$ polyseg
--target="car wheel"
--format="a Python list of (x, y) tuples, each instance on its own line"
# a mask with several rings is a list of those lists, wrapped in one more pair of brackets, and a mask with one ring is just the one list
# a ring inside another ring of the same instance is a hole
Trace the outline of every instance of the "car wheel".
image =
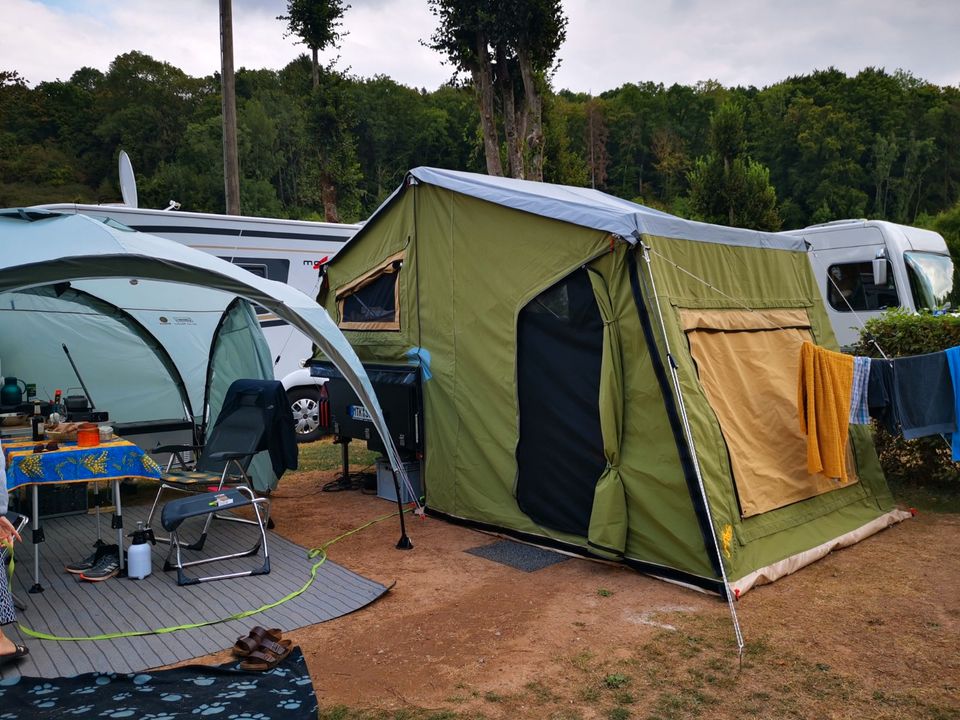
[(320, 392), (313, 388), (294, 388), (287, 392), (295, 422), (296, 439), (298, 443), (312, 442), (321, 438), (325, 433), (327, 429), (321, 425), (320, 420), (321, 405), (320, 400)]

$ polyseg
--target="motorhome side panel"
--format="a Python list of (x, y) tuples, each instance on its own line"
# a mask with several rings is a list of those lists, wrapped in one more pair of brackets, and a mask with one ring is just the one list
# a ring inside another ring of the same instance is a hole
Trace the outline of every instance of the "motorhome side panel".
[[(319, 290), (319, 264), (334, 255), (361, 226), (354, 225), (132, 208), (128, 206), (56, 204), (44, 208), (64, 212), (75, 212), (113, 220), (133, 229), (157, 235), (209, 253), (230, 261), (262, 277), (286, 283), (314, 298)], [(275, 360), (275, 376), (281, 380), (300, 368), (300, 362), (312, 354), (312, 345), (306, 337), (269, 313), (261, 312), (261, 324)]]

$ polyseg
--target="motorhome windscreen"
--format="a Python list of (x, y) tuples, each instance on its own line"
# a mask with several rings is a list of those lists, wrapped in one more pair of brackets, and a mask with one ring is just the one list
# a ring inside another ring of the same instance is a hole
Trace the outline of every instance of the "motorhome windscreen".
[(904, 255), (911, 291), (916, 309), (934, 310), (944, 308), (949, 302), (951, 307), (957, 307), (959, 289), (955, 285), (955, 271), (953, 263), (949, 256), (933, 253), (913, 251), (906, 251)]

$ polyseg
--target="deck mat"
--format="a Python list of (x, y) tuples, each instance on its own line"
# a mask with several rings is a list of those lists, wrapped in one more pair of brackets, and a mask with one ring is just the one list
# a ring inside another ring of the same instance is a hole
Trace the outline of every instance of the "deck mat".
[[(41, 546), (42, 593), (31, 595), (33, 554), (27, 530), (18, 551), (13, 587), (15, 595), (28, 606), (17, 615), (18, 622), (36, 631), (59, 636), (91, 636), (113, 632), (153, 629), (224, 618), (280, 599), (304, 586), (313, 562), (306, 557), (306, 550), (273, 532), (268, 533), (271, 573), (177, 587), (175, 572), (162, 572), (167, 546), (158, 544), (153, 551), (153, 574), (142, 580), (115, 578), (99, 583), (82, 582), (62, 570), (64, 565), (88, 555), (97, 536), (95, 515), (77, 515), (44, 520), (45, 541)], [(169, 633), (98, 641), (47, 641), (25, 636), (14, 623), (3, 629), (16, 642), (22, 642), (30, 648), (30, 656), (17, 665), (0, 665), (0, 679), (6, 680), (19, 674), (47, 678), (90, 672), (137, 672), (206, 655), (229, 647), (252, 626), (277, 627), (287, 631), (339, 617), (370, 604), (389, 589), (327, 560), (320, 566), (315, 582), (301, 595), (276, 607), (243, 619)], [(211, 531), (202, 555), (221, 555), (251, 545), (258, 531), (255, 526), (217, 521)], [(205, 564), (191, 570), (206, 574), (236, 571), (260, 565), (258, 556)], [(131, 528), (149, 512), (147, 506), (124, 507), (124, 527)], [(102, 525), (105, 541), (112, 535), (108, 516)]]
[(492, 561), (507, 565), (524, 572), (533, 572), (570, 559), (569, 556), (539, 547), (509, 540), (501, 540), (491, 544), (472, 548), (464, 551)]
[(218, 666), (192, 665), (146, 673), (91, 673), (56, 679), (27, 677), (13, 678), (0, 684), (0, 704), (3, 720), (60, 720), (65, 717), (170, 720), (183, 717), (220, 716), (224, 718), (270, 720), (316, 720), (318, 703), (305, 660), (299, 648), (295, 648), (285, 660), (271, 671), (252, 673), (237, 669), (237, 661)]

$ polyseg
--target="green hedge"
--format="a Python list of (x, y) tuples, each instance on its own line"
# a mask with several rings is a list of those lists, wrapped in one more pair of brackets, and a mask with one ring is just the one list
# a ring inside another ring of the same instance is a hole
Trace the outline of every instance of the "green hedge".
[[(937, 352), (960, 344), (960, 317), (945, 315), (915, 314), (895, 308), (878, 318), (867, 321), (859, 342), (851, 349), (852, 354), (877, 358), (883, 357), (877, 344), (889, 358)], [(960, 463), (952, 463), (950, 448), (940, 435), (906, 442), (900, 435), (893, 436), (874, 424), (876, 446), (884, 472), (890, 482), (902, 487), (941, 487), (960, 493)]]

